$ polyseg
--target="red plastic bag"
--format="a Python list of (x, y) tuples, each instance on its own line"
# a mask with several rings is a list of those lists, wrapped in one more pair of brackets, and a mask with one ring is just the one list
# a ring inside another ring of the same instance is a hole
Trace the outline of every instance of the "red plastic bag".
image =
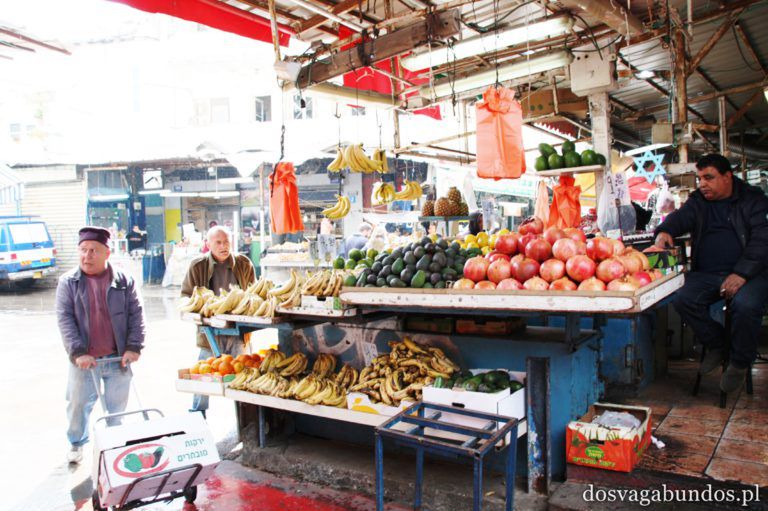
[(550, 208), (548, 226), (554, 226), (559, 228), (576, 227), (579, 225), (581, 218), (580, 201), (581, 187), (574, 186), (575, 180), (572, 176), (566, 176), (564, 175), (559, 177), (559, 184), (553, 188), (553, 199)]
[(270, 175), (270, 213), (271, 233), (276, 234), (303, 232), (304, 227), (299, 206), (298, 191), (294, 167), (291, 162), (281, 162), (276, 165), (275, 169)]
[(483, 100), (476, 105), (477, 129), (477, 177), (497, 179), (509, 178), (515, 179), (520, 177), (526, 170), (522, 136), (522, 109), (519, 102), (514, 99), (514, 91), (504, 88), (490, 87), (483, 95)]

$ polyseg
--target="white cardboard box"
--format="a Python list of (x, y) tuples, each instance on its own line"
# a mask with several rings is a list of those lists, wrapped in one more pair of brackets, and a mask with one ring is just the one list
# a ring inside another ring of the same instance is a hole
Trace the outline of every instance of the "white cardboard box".
[[(457, 407), (465, 409), (515, 418), (523, 420), (526, 412), (525, 397), (525, 387), (511, 394), (508, 388), (495, 393), (485, 393), (469, 391), (462, 389), (445, 389), (428, 386), (423, 388), (423, 402)], [(443, 413), (441, 419), (454, 424), (478, 428), (484, 427), (488, 421), (464, 416), (459, 414)], [(522, 372), (507, 371), (513, 380), (525, 381), (526, 373)], [(526, 432), (525, 424), (521, 423), (518, 427), (518, 437)], [(487, 372), (492, 369), (471, 369), (470, 371), (474, 374)]]
[(176, 390), (180, 392), (185, 392), (213, 396), (223, 396), (226, 377), (222, 378), (211, 375), (191, 375), (188, 369), (178, 369), (178, 377), (175, 382)]
[(351, 410), (387, 416), (394, 416), (415, 403), (411, 401), (402, 401), (399, 407), (389, 406), (382, 403), (373, 403), (367, 395), (359, 392), (350, 392), (347, 396), (347, 408)]
[[(94, 458), (99, 460), (94, 466), (93, 480), (98, 481), (97, 487), (101, 505), (105, 507), (119, 505), (131, 483), (145, 476), (197, 464), (201, 464), (202, 468), (190, 485), (202, 484), (213, 472), (220, 461), (214, 438), (201, 414), (188, 414), (174, 417), (160, 417), (153, 415), (149, 421), (129, 422), (108, 428), (102, 420), (94, 429)], [(131, 501), (154, 496), (160, 487), (163, 477), (155, 477), (136, 484), (129, 497)], [(183, 489), (194, 472), (194, 466), (172, 474), (163, 488), (163, 494)]]

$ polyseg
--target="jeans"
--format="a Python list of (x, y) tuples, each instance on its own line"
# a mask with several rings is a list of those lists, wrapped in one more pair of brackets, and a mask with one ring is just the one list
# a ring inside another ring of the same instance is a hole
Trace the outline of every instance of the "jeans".
[[(736, 367), (743, 368), (747, 367), (755, 360), (763, 316), (768, 298), (768, 273), (764, 273), (747, 281), (739, 290), (733, 298), (730, 305), (731, 321), (730, 341), (731, 345), (730, 359)], [(691, 326), (698, 339), (709, 349), (722, 347), (724, 340), (724, 326), (711, 317), (709, 306), (723, 299), (720, 293), (720, 288), (727, 275), (698, 272), (686, 273), (684, 286), (678, 291), (674, 303), (675, 308), (687, 324)]]
[[(79, 368), (74, 364), (70, 364), (68, 383), (66, 394), (68, 423), (67, 438), (72, 446), (81, 446), (89, 441), (89, 418), (94, 405), (97, 400), (97, 395), (91, 371), (95, 371), (96, 379), (99, 383), (103, 382), (103, 395), (105, 399), (108, 415), (125, 411), (129, 396), (130, 385), (132, 374), (129, 368), (122, 368), (120, 360), (104, 364), (100, 364), (93, 369), (85, 370)], [(111, 426), (119, 424), (120, 419), (113, 419), (107, 422)]]
[[(216, 340), (220, 350), (221, 354), (229, 354), (235, 357), (243, 352), (243, 341), (237, 336), (218, 336)], [(208, 409), (209, 405), (209, 396), (194, 394), (191, 411), (203, 411)], [(214, 356), (210, 349), (201, 348), (198, 360), (204, 360)]]

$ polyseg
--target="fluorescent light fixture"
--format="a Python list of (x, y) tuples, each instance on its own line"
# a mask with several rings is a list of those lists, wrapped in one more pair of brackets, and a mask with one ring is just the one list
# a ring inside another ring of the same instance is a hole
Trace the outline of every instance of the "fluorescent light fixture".
[[(560, 51), (534, 58), (524, 60), (498, 68), (498, 81), (502, 82), (540, 73), (569, 65), (573, 58), (568, 51)], [(438, 98), (448, 96), (454, 93), (460, 93), (490, 85), (497, 81), (497, 70), (492, 69), (487, 71), (456, 80), (452, 85), (449, 80), (433, 87), (425, 86), (420, 88), (419, 93), (422, 97), (431, 98)]]
[(327, 83), (322, 83), (310, 87), (310, 91), (313, 96), (324, 96), (334, 101), (338, 102), (354, 104), (358, 106), (385, 107), (390, 107), (397, 106), (391, 96), (369, 91), (360, 90), (342, 86), (338, 86)]
[(124, 193), (125, 194), (116, 194), (94, 195), (90, 196), (89, 199), (90, 201), (99, 202), (118, 201), (127, 200), (129, 197), (129, 195)]
[(200, 193), (196, 192), (175, 192), (168, 190), (164, 190), (161, 194), (162, 197), (198, 197)]
[(142, 190), (138, 192), (139, 194), (144, 196), (149, 195), (162, 195), (164, 191), (165, 190), (159, 189), (155, 190)]
[(560, 16), (551, 18), (541, 22), (527, 25), (520, 25), (497, 33), (492, 32), (455, 43), (452, 48), (446, 47), (437, 51), (426, 52), (412, 55), (403, 59), (401, 64), (407, 69), (413, 71), (439, 66), (449, 62), (477, 55), (481, 55), (528, 41), (538, 40), (558, 36), (571, 31), (573, 24), (573, 19), (567, 16)]
[(767, 85), (764, 89), (764, 94), (767, 102), (768, 100), (768, 87)]
[(199, 192), (199, 197), (216, 198), (239, 197), (240, 193), (239, 191), (206, 191), (204, 192)]
[(648, 151), (652, 151), (658, 149), (670, 146), (672, 144), (666, 143), (658, 143), (640, 147), (624, 152), (624, 155), (631, 156), (644, 153)]
[(220, 184), (241, 184), (256, 183), (255, 179), (251, 177), (232, 177), (228, 178), (222, 178), (218, 179)]

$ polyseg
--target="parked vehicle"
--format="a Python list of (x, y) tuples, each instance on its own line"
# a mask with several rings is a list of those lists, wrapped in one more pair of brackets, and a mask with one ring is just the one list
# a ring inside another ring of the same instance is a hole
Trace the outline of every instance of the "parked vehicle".
[(46, 225), (43, 221), (31, 216), (0, 216), (0, 281), (11, 281), (22, 287), (30, 287), (35, 281), (55, 271), (56, 257), (56, 250)]

